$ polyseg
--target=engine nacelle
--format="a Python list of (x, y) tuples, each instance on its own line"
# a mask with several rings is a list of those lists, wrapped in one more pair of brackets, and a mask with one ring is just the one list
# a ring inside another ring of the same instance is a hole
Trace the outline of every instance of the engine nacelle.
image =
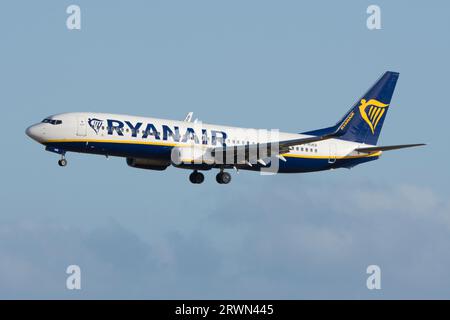
[(126, 161), (128, 165), (134, 168), (146, 169), (151, 170), (156, 170), (161, 171), (167, 169), (167, 168), (170, 164), (171, 163), (166, 160), (151, 159), (139, 158), (127, 158)]

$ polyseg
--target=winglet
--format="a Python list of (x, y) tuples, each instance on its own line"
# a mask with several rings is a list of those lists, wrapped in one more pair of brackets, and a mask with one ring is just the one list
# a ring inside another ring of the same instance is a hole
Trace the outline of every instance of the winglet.
[(194, 112), (189, 112), (186, 116), (184, 120), (186, 122), (190, 122), (192, 121), (193, 113)]

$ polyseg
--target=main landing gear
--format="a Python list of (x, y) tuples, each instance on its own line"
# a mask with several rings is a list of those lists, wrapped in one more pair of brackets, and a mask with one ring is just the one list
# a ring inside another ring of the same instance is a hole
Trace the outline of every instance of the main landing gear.
[(220, 171), (216, 176), (216, 181), (220, 184), (228, 184), (231, 180), (231, 176), (228, 172)]
[(204, 180), (204, 175), (196, 170), (192, 172), (189, 177), (190, 182), (194, 184), (201, 184)]
[[(201, 184), (204, 180), (204, 174), (195, 170), (190, 174), (189, 178), (190, 182), (194, 184)], [(231, 180), (231, 176), (228, 172), (220, 171), (216, 176), (216, 181), (220, 184), (228, 184)]]

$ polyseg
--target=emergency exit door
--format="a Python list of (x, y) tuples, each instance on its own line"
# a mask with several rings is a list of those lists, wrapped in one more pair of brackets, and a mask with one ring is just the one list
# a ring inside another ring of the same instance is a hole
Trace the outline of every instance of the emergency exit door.
[(77, 128), (77, 136), (86, 136), (87, 132), (87, 126), (86, 119), (83, 117), (78, 117), (77, 120), (78, 121)]

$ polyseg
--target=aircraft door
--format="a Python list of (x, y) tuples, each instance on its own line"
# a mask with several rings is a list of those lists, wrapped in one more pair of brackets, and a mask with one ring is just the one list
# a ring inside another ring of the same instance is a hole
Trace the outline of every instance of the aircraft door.
[(329, 141), (329, 156), (328, 163), (333, 164), (336, 162), (337, 156), (337, 146), (336, 142), (332, 141)]
[(77, 136), (86, 136), (87, 132), (87, 126), (86, 119), (83, 117), (78, 117), (77, 120)]

